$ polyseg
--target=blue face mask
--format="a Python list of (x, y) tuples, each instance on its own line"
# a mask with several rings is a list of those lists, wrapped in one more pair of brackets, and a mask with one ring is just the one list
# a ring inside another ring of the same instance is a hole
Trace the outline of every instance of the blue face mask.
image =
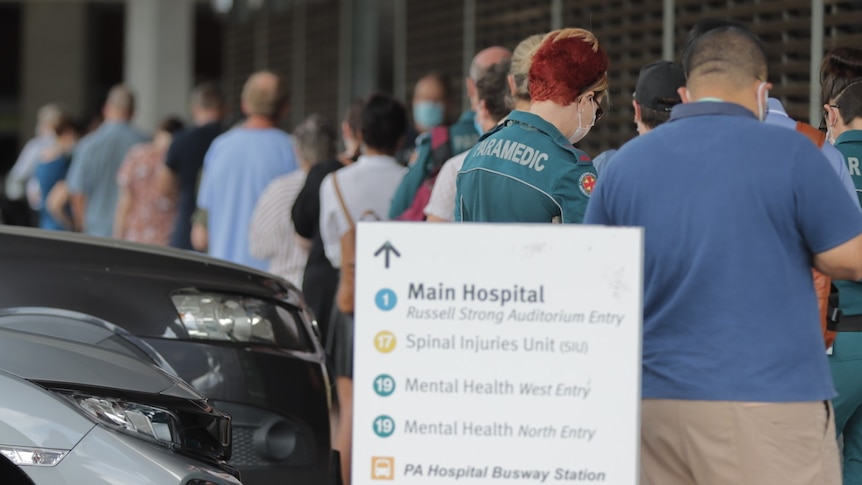
[(474, 116), (474, 126), (477, 132), (480, 136), (484, 134), (484, 131), (481, 126), (476, 116)]
[(444, 120), (444, 108), (442, 104), (429, 101), (421, 101), (413, 105), (413, 115), (414, 119), (417, 124), (427, 128), (430, 128), (438, 126), (442, 124)]

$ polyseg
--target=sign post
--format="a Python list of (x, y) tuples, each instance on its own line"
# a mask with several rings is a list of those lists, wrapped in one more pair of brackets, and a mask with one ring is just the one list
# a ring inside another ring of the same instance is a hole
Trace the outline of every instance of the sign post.
[(355, 330), (353, 484), (435, 483), (497, 484), (511, 482), (563, 482), (635, 485), (638, 477), (643, 242), (641, 229), (551, 225), (479, 224), (418, 224), (400, 223), (361, 223), (358, 231)]

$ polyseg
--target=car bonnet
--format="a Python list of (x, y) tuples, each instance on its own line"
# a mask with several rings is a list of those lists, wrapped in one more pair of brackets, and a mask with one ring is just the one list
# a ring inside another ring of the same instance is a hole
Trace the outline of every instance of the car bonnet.
[(0, 329), (0, 369), (34, 382), (73, 385), (163, 395), (201, 401), (205, 398), (183, 381), (146, 362), (112, 351), (86, 344), (46, 336), (30, 334), (8, 329)]

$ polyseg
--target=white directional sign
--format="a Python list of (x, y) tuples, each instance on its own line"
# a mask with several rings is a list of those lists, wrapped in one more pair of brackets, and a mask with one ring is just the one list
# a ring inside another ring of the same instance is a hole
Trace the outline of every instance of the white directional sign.
[(353, 484), (430, 484), (459, 483), (479, 484), (571, 482), (634, 485), (638, 476), (642, 282), (642, 230), (559, 225), (395, 223), (360, 223), (358, 230), (355, 330)]

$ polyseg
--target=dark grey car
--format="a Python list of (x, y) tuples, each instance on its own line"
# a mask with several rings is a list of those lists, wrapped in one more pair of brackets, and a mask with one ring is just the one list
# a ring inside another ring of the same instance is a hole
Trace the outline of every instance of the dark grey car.
[(0, 309), (31, 307), (63, 309), (87, 314), (116, 324), (155, 349), (180, 376), (210, 400), (214, 407), (230, 414), (233, 420), (233, 455), (228, 464), (240, 470), (246, 485), (278, 483), (317, 484), (330, 482), (330, 383), (315, 325), (298, 290), (277, 276), (192, 253), (72, 234), (6, 226), (0, 228)]

